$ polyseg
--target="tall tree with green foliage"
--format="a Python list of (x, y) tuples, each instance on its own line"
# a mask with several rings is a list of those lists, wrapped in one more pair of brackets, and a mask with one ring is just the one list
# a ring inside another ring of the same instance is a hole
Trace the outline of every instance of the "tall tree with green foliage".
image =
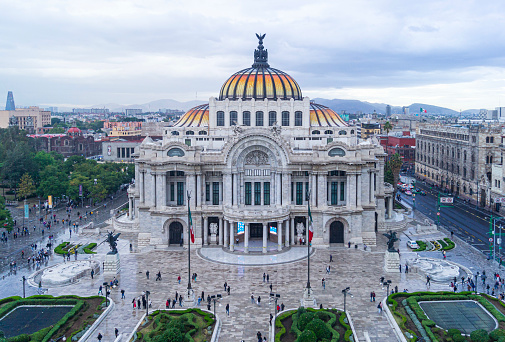
[(401, 157), (398, 153), (395, 153), (395, 154), (391, 156), (390, 161), (389, 159), (388, 167), (392, 174), (393, 178), (393, 185), (395, 196), (396, 194), (397, 188), (397, 184), (399, 180), (399, 175), (401, 168), (403, 164), (403, 161)]
[(25, 199), (34, 193), (36, 189), (32, 178), (29, 174), (25, 173), (22, 177), (20, 181), (18, 191), (17, 193), (20, 198)]
[(0, 196), (0, 227), (4, 228), (10, 231), (13, 229), (14, 225), (14, 221), (12, 218), (10, 211), (6, 209), (5, 200), (3, 196)]

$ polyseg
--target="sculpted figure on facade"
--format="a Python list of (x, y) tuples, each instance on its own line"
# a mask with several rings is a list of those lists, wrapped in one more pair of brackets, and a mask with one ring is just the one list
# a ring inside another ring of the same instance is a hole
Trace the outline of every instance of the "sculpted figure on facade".
[(218, 224), (216, 223), (210, 223), (209, 228), (209, 230), (212, 235), (216, 235), (218, 231)]
[(269, 163), (269, 158), (267, 154), (263, 152), (259, 151), (253, 151), (246, 156), (246, 159), (245, 164), (248, 165), (268, 165)]

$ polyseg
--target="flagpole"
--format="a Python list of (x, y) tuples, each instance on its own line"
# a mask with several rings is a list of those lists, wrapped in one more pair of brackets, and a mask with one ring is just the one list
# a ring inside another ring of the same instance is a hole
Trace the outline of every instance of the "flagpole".
[(311, 194), (309, 189), (307, 195), (308, 213), (308, 217), (307, 238), (307, 245), (308, 261), (308, 265), (307, 272), (308, 270), (307, 277), (307, 288), (309, 292), (309, 296), (310, 294), (310, 287), (311, 289), (310, 280), (310, 233), (311, 221), (310, 202), (310, 198)]
[(187, 191), (187, 195), (188, 201), (187, 200), (188, 209), (188, 285), (187, 289), (188, 294), (188, 298), (190, 297), (192, 288), (191, 285), (191, 279), (190, 256), (191, 236), (191, 228), (192, 222), (190, 210), (190, 201), (191, 197), (189, 191)]

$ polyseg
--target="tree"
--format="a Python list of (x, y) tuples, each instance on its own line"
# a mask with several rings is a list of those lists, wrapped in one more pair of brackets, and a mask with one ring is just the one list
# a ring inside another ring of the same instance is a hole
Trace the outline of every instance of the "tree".
[(2, 169), (2, 174), (7, 181), (9, 181), (11, 188), (17, 185), (22, 177), (25, 173), (29, 173), (32, 177), (37, 174), (37, 167), (33, 159), (30, 146), (26, 142), (21, 142), (11, 150), (7, 150), (7, 155), (3, 164)]
[(396, 195), (397, 187), (396, 183), (397, 184), (399, 179), (399, 175), (403, 162), (400, 155), (397, 153), (393, 154), (390, 159), (388, 164), (389, 168), (392, 173), (393, 177), (393, 181), (394, 195)]
[(50, 195), (51, 195), (55, 198), (61, 197), (67, 193), (68, 188), (69, 184), (69, 180), (68, 175), (63, 172), (59, 166), (55, 165), (48, 165), (40, 174), (40, 183), (37, 192), (38, 195), (45, 198)]
[[(386, 143), (386, 147), (385, 151), (387, 155), (388, 154), (389, 138), (389, 133), (393, 128), (393, 127), (389, 121), (385, 121), (387, 122), (383, 125), (383, 129), (386, 131), (387, 139)], [(386, 158), (386, 166), (387, 164), (388, 155)]]
[(32, 178), (29, 174), (25, 173), (22, 177), (20, 181), (18, 192), (18, 195), (22, 198), (26, 199), (29, 196), (35, 192), (35, 186)]
[(61, 127), (54, 127), (50, 129), (47, 133), (50, 134), (61, 134), (65, 133), (65, 128)]

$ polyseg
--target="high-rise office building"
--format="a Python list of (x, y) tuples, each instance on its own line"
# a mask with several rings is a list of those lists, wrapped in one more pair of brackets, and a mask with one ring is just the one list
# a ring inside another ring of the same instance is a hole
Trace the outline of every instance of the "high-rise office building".
[(386, 118), (390, 117), (391, 115), (391, 107), (390, 105), (386, 105), (386, 111), (385, 115), (386, 113)]
[(12, 91), (8, 91), (7, 99), (6, 104), (5, 110), (15, 110), (15, 105)]

